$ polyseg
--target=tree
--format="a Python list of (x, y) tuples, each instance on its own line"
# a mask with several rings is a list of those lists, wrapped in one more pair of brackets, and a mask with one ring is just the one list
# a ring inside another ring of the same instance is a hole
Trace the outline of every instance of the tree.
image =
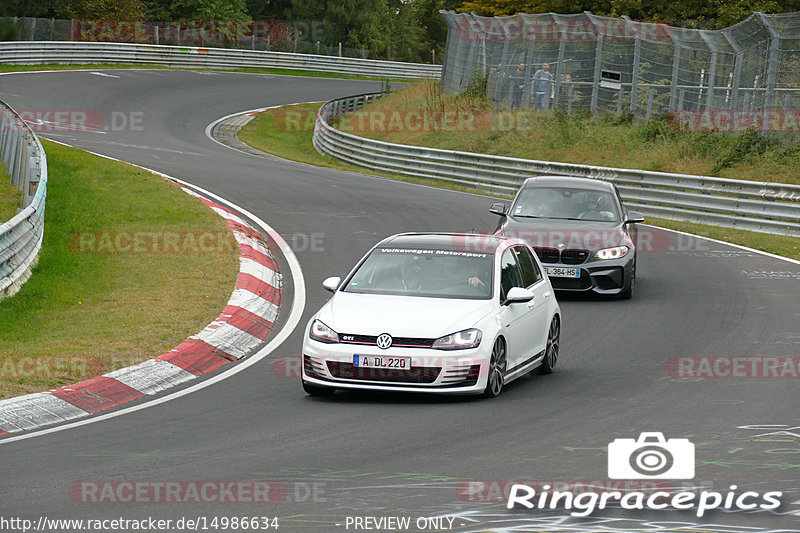
[(170, 5), (170, 12), (175, 19), (194, 20), (250, 20), (245, 0), (173, 0)]
[(146, 7), (142, 0), (65, 0), (60, 2), (55, 14), (61, 18), (88, 20), (106, 20), (129, 21), (142, 20), (146, 17), (147, 11)]
[(291, 16), (297, 20), (315, 20), (324, 22), (325, 41), (333, 46), (340, 42), (346, 47), (356, 49), (363, 47), (381, 55), (385, 52), (391, 41), (391, 34), (387, 29), (392, 27), (391, 15), (387, 0), (292, 0)]
[(247, 7), (247, 11), (251, 17), (255, 20), (284, 19), (288, 18), (291, 10), (292, 0), (246, 0)]
[(460, 12), (469, 13), (474, 12), (479, 15), (484, 16), (507, 16), (514, 15), (518, 13), (537, 13), (541, 12), (541, 2), (529, 0), (469, 0), (456, 10)]
[(439, 12), (441, 10), (454, 10), (462, 5), (460, 0), (413, 0), (411, 4), (414, 12), (414, 18), (421, 31), (421, 42), (420, 46), (424, 48), (425, 58), (426, 61), (431, 50), (436, 50), (437, 55), (441, 56), (443, 52), (447, 37), (448, 28), (444, 19)]
[(4, 0), (0, 2), (0, 17), (17, 17), (52, 18), (55, 14), (55, 8), (58, 0)]

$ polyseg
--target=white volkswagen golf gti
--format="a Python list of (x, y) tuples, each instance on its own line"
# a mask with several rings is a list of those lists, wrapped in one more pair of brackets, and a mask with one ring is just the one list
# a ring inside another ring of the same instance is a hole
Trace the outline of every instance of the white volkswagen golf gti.
[(426, 233), (405, 233), (383, 239), (363, 257), (343, 282), (339, 276), (326, 279), (322, 285), (334, 295), (310, 320), (305, 332), (303, 345), (302, 386), (309, 395), (330, 395), (337, 389), (359, 389), (499, 396), (505, 384), (535, 369), (546, 374), (554, 371), (559, 353), (561, 314), (551, 284), (533, 250), (522, 240), (490, 235)]

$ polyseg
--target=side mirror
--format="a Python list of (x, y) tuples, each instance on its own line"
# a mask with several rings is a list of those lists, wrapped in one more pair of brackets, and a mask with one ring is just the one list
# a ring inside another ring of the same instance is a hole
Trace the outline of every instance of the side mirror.
[(329, 277), (323, 281), (322, 286), (327, 290), (331, 292), (335, 292), (338, 288), (341, 282), (342, 281), (340, 277)]
[(529, 302), (534, 299), (534, 294), (531, 290), (524, 288), (518, 287), (514, 287), (509, 290), (504, 304), (508, 304), (525, 302)]
[(625, 223), (644, 223), (645, 219), (644, 215), (638, 212), (629, 211)]
[(506, 215), (506, 208), (507, 208), (506, 204), (502, 203), (494, 203), (490, 208), (490, 212), (494, 214), (502, 216)]

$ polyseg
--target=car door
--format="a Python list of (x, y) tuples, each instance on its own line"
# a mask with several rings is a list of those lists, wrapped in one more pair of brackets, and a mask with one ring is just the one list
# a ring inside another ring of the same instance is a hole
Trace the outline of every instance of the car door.
[(527, 319), (530, 325), (529, 349), (525, 356), (526, 361), (543, 351), (546, 346), (546, 337), (549, 325), (548, 320), (549, 299), (553, 297), (551, 287), (546, 283), (545, 278), (537, 262), (531, 249), (525, 245), (518, 245), (513, 247), (516, 258), (521, 269), (523, 285), (534, 293), (534, 299), (527, 304), (531, 314)]
[[(507, 371), (512, 371), (525, 362), (531, 352), (531, 342), (532, 334), (531, 330), (534, 326), (534, 319), (533, 306), (528, 305), (532, 302), (519, 302), (501, 305), (499, 316), (505, 335), (507, 343)], [(516, 287), (525, 288), (521, 270), (513, 248), (508, 248), (502, 253), (501, 260), (500, 282), (501, 288), (499, 296), (501, 304), (505, 301), (506, 296), (511, 288)]]

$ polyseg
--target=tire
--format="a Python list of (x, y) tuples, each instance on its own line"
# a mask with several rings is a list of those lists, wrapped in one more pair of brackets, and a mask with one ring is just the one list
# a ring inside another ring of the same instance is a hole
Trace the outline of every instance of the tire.
[(619, 293), (619, 298), (624, 300), (628, 300), (632, 298), (635, 284), (636, 272), (636, 265), (634, 262), (634, 266), (628, 288)]
[(560, 343), (560, 323), (559, 318), (556, 314), (553, 318), (550, 325), (544, 357), (541, 365), (539, 366), (538, 371), (541, 374), (550, 374), (554, 372), (558, 359)]
[(497, 339), (493, 347), (490, 360), (489, 371), (487, 378), (487, 383), (483, 395), (488, 398), (494, 398), (500, 395), (504, 385), (507, 361), (506, 346), (502, 339)]
[(321, 387), (309, 384), (302, 380), (302, 386), (304, 390), (308, 395), (318, 397), (325, 397), (332, 396), (335, 392), (336, 389), (328, 387)]

